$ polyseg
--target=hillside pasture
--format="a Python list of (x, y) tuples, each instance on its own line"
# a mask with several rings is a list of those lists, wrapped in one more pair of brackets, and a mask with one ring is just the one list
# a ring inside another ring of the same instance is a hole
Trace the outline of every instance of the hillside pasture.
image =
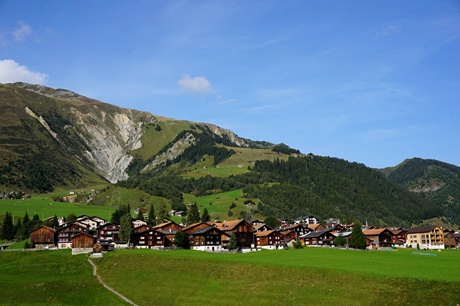
[(457, 250), (447, 250), (432, 256), (413, 255), (411, 250), (387, 252), (342, 250), (321, 248), (307, 248), (299, 250), (290, 250), (265, 251), (242, 254), (217, 254), (194, 251), (181, 251), (161, 252), (150, 250), (135, 250), (117, 251), (106, 256), (98, 262), (100, 274), (107, 283), (140, 305), (197, 305), (201, 304), (220, 305), (330, 305), (335, 304), (348, 305), (453, 305), (460, 303), (460, 274), (458, 262), (460, 254)]
[(0, 200), (0, 218), (2, 219), (7, 211), (11, 213), (15, 218), (21, 218), (21, 220), (27, 211), (30, 218), (37, 213), (41, 221), (42, 220), (55, 215), (55, 214), (59, 217), (66, 217), (73, 212), (77, 216), (85, 214), (98, 216), (109, 220), (114, 210), (110, 207), (62, 202), (53, 201), (49, 196), (43, 195), (44, 196), (38, 195), (28, 199)]

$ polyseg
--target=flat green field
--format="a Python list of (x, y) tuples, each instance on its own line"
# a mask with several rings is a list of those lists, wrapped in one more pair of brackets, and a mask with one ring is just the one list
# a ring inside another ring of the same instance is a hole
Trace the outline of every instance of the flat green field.
[(457, 305), (460, 301), (460, 254), (458, 250), (425, 253), (430, 255), (412, 254), (412, 250), (386, 251), (361, 251), (315, 248), (266, 251), (243, 254), (216, 254), (193, 251), (181, 251), (161, 252), (149, 250), (119, 251), (109, 254), (99, 261), (99, 271), (106, 282), (140, 305), (244, 305), (248, 304), (265, 305), (410, 305)]

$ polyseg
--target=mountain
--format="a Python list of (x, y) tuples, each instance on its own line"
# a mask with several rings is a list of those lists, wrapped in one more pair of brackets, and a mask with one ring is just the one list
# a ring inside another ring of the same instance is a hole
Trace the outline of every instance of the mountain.
[[(458, 220), (458, 194), (445, 186), (452, 186), (459, 173), (454, 168), (431, 164), (427, 169), (435, 169), (440, 176), (424, 178), (423, 184), (430, 183), (429, 191), (443, 195), (448, 193), (447, 200), (438, 203), (436, 196), (408, 180), (418, 178), (422, 172), (408, 161), (397, 167), (380, 171), (362, 165), (335, 158), (306, 155), (285, 145), (241, 138), (232, 132), (212, 124), (170, 119), (145, 112), (123, 108), (92, 99), (67, 90), (23, 83), (0, 85), (0, 190), (10, 189), (31, 192), (49, 192), (58, 187), (78, 188), (103, 184), (116, 184), (120, 187), (139, 190), (152, 196), (159, 197), (171, 207), (186, 209), (184, 198), (192, 198), (238, 190), (243, 192), (243, 199), (229, 199), (228, 208), (235, 201), (240, 213), (256, 212), (286, 218), (294, 218), (300, 215), (312, 214), (321, 219), (336, 217), (351, 221), (355, 219), (377, 225), (396, 225), (407, 226), (432, 218), (443, 217), (450, 222)], [(93, 203), (101, 203), (105, 199), (95, 199)], [(419, 188), (427, 197), (420, 197)]]
[[(42, 192), (50, 191), (54, 187), (62, 185), (76, 185), (104, 181), (114, 183), (129, 178), (128, 167), (134, 168), (142, 163), (144, 170), (154, 170), (177, 158), (187, 149), (205, 141), (200, 136), (205, 134), (219, 143), (244, 148), (270, 148), (274, 146), (267, 142), (257, 142), (239, 137), (230, 131), (211, 124), (175, 120), (158, 116), (145, 112), (122, 108), (85, 97), (70, 91), (23, 83), (0, 84), (0, 111), (2, 118), (0, 122), (0, 186), (14, 186)], [(131, 165), (134, 159), (137, 165)]]
[(409, 191), (433, 202), (439, 206), (443, 211), (442, 215), (459, 225), (460, 223), (460, 167), (439, 161), (430, 159), (412, 158), (404, 161), (400, 164), (394, 167), (382, 169), (382, 172), (387, 176), (389, 180), (401, 186)]

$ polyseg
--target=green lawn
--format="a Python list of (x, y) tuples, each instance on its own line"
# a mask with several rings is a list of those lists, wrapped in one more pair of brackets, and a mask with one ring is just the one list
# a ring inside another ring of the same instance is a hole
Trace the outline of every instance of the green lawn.
[(245, 254), (213, 254), (194, 251), (181, 251), (161, 252), (149, 250), (117, 251), (108, 255), (99, 261), (99, 270), (104, 279), (112, 286), (140, 305), (197, 305), (201, 304), (218, 305), (244, 305), (248, 304), (265, 305), (333, 305), (455, 305), (460, 303), (460, 290), (459, 251), (444, 251), (433, 256), (413, 255), (410, 250), (390, 252), (364, 251), (308, 248), (300, 250), (289, 250), (267, 251)]
[(48, 305), (52, 304), (61, 305), (127, 305), (122, 300), (102, 286), (92, 274), (92, 267), (87, 261), (86, 255), (80, 255), (72, 256), (70, 250), (62, 251), (33, 251), (23, 252), (19, 251), (11, 252), (0, 252), (0, 305)]

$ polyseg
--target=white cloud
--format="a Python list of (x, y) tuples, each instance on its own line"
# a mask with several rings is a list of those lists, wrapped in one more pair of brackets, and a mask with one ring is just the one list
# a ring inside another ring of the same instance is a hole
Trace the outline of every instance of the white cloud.
[(18, 26), (12, 33), (16, 42), (20, 42), (24, 41), (27, 37), (33, 33), (33, 31), (31, 27), (27, 24), (21, 21), (19, 21), (18, 24)]
[(188, 75), (186, 75), (176, 83), (183, 89), (188, 92), (197, 93), (214, 93), (214, 91), (212, 87), (210, 82), (204, 77), (201, 76), (191, 77)]
[(48, 77), (46, 74), (38, 72), (31, 71), (25, 66), (19, 64), (13, 60), (9, 59), (0, 60), (0, 83), (4, 83), (23, 82), (35, 84), (44, 84)]

